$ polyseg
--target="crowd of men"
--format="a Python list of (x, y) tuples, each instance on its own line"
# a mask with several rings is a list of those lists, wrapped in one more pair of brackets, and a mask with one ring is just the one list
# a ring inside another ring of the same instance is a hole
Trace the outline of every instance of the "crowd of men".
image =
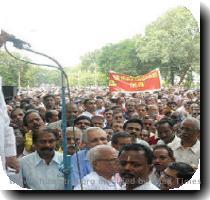
[[(71, 157), (71, 182), (73, 190), (166, 190), (178, 188), (191, 179), (198, 166), (200, 157), (200, 90), (188, 90), (175, 88), (163, 89), (153, 92), (129, 93), (110, 93), (105, 89), (95, 88), (93, 89), (72, 89), (71, 94), (71, 100), (66, 99), (66, 107), (67, 127), (66, 132), (68, 153)], [(17, 158), (20, 166), (16, 173), (8, 172), (10, 179), (22, 187), (34, 190), (64, 190), (64, 175), (60, 169), (63, 163), (63, 145), (61, 96), (58, 88), (51, 88), (47, 90), (36, 88), (18, 93), (14, 98), (6, 98), (7, 110), (16, 139)]]

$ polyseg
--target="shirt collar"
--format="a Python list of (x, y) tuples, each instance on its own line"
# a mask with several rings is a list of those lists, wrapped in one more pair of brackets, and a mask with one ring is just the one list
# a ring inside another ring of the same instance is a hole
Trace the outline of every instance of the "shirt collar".
[[(40, 164), (41, 162), (46, 164), (44, 160), (45, 159), (42, 159), (39, 155), (37, 151), (33, 152), (35, 153), (35, 164), (36, 166)], [(56, 151), (54, 151), (55, 154), (54, 155), (51, 161), (52, 162), (56, 162), (54, 163), (60, 164), (59, 159), (59, 158)]]
[[(200, 148), (200, 142), (198, 139), (197, 142), (191, 147), (188, 148), (191, 149), (193, 152), (194, 153), (196, 154), (198, 152)], [(175, 150), (181, 148), (183, 148), (181, 142), (181, 140), (175, 144)]]

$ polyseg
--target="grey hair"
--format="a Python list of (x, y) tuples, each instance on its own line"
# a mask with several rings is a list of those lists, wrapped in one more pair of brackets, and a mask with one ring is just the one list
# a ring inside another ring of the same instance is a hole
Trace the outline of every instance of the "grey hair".
[(66, 133), (69, 132), (74, 132), (72, 131), (79, 132), (81, 133), (81, 130), (79, 128), (75, 127), (67, 127), (66, 129)]
[(102, 154), (103, 150), (115, 150), (117, 153), (116, 149), (111, 146), (107, 145), (98, 145), (94, 147), (89, 150), (87, 155), (89, 160), (91, 163), (92, 164), (94, 163), (92, 162), (99, 160), (99, 159), (103, 159), (103, 156), (105, 155)]
[(197, 119), (193, 117), (187, 117), (182, 121), (181, 125), (182, 124), (186, 121), (189, 121), (191, 122), (196, 126), (194, 127), (200, 131), (200, 121)]
[(89, 133), (95, 131), (93, 132), (97, 132), (102, 131), (106, 133), (104, 130), (98, 127), (90, 127), (88, 128), (83, 132), (82, 137), (82, 142), (87, 143), (88, 141), (88, 137)]

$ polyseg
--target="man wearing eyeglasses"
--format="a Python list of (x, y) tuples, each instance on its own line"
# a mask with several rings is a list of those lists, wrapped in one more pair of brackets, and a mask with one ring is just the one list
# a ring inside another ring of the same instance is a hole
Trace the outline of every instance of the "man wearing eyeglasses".
[(80, 184), (75, 187), (74, 190), (120, 190), (121, 188), (119, 184), (118, 183), (117, 176), (115, 176), (118, 171), (118, 157), (117, 159), (118, 154), (117, 150), (112, 147), (108, 145), (99, 145), (89, 150), (91, 151), (88, 152), (88, 157), (93, 167), (93, 171), (87, 175), (82, 179), (82, 189)]
[[(200, 156), (200, 142), (198, 139), (198, 138), (200, 135), (200, 121), (195, 118), (191, 117), (188, 117), (184, 119), (181, 124), (181, 131), (180, 136), (181, 140), (173, 146), (174, 154), (175, 157), (177, 162), (183, 162), (188, 164), (196, 168), (197, 167), (198, 167)], [(170, 143), (168, 146), (171, 147)]]

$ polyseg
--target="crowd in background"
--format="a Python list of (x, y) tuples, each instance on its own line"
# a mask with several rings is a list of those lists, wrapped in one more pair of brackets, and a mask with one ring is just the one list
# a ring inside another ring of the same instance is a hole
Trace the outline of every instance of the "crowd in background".
[[(179, 187), (186, 182), (190, 180), (198, 166), (200, 157), (200, 89), (190, 90), (178, 88), (169, 88), (158, 91), (150, 92), (126, 93), (120, 92), (111, 94), (107, 89), (95, 88), (71, 90), (70, 101), (66, 94), (67, 139), (68, 154), (71, 155), (71, 175), (72, 189), (79, 190), (167, 190)], [(17, 96), (6, 98), (7, 109), (11, 122), (9, 126), (13, 127), (16, 139), (17, 156), (20, 162), (20, 170), (19, 174), (8, 173), (11, 179), (22, 187), (38, 190), (64, 190), (64, 176), (60, 169), (63, 162), (62, 112), (60, 89), (55, 87), (46, 89), (36, 88), (19, 91)]]

